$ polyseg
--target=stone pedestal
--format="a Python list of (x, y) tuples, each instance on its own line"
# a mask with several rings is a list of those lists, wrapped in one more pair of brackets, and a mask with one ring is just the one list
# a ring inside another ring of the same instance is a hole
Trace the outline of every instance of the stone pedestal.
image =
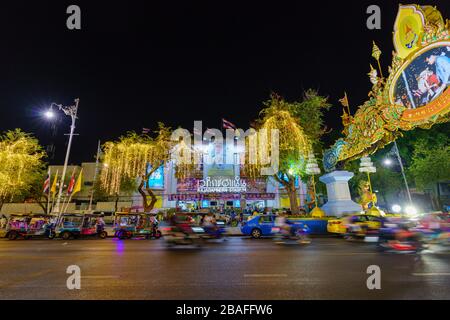
[(360, 205), (351, 200), (350, 189), (349, 191), (348, 181), (355, 175), (351, 172), (345, 171), (334, 171), (324, 175), (319, 178), (320, 181), (326, 184), (328, 198), (328, 202), (320, 208), (326, 212), (327, 216), (335, 216), (339, 217), (346, 213), (352, 213), (359, 212), (363, 209)]

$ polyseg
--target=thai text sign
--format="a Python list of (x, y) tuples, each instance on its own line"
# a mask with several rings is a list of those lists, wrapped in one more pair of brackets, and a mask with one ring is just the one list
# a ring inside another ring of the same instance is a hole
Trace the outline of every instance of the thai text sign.
[(240, 179), (240, 177), (236, 177), (233, 179), (230, 178), (212, 179), (208, 176), (206, 179), (200, 180), (199, 185), (197, 191), (201, 193), (209, 193), (216, 192), (221, 193), (228, 192), (232, 193), (241, 192), (246, 192), (247, 190), (246, 182)]

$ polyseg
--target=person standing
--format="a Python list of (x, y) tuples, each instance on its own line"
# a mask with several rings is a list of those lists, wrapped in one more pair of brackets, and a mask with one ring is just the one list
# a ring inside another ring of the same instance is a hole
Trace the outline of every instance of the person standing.
[(6, 216), (4, 215), (3, 214), (0, 220), (0, 229), (2, 229), (6, 228), (7, 220)]

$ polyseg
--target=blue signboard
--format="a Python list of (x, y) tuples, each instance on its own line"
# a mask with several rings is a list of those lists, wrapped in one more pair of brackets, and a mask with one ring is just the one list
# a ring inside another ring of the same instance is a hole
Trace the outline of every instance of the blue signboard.
[[(160, 188), (164, 188), (164, 168), (165, 167), (161, 166), (159, 168), (150, 175), (148, 182), (148, 187), (157, 189)], [(151, 166), (148, 166), (147, 168), (147, 172), (149, 172), (151, 170)]]

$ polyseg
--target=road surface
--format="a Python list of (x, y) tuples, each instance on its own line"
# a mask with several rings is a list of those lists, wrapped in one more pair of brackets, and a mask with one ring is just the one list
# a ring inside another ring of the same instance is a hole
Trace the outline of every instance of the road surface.
[[(162, 240), (47, 240), (0, 240), (0, 299), (212, 299), (450, 299), (450, 252), (430, 252), (422, 254), (420, 258), (415, 255), (402, 255), (378, 253), (373, 244), (352, 242), (330, 237), (314, 238), (312, 244), (305, 246), (279, 246), (269, 239), (256, 240), (243, 237), (232, 237), (224, 243), (210, 243), (201, 249), (178, 248), (168, 250)], [(81, 270), (81, 290), (67, 290), (66, 281), (69, 276), (66, 272), (68, 265), (78, 265)], [(381, 269), (381, 290), (371, 290), (367, 288), (366, 281), (369, 276), (366, 272), (369, 265), (378, 265)]]

